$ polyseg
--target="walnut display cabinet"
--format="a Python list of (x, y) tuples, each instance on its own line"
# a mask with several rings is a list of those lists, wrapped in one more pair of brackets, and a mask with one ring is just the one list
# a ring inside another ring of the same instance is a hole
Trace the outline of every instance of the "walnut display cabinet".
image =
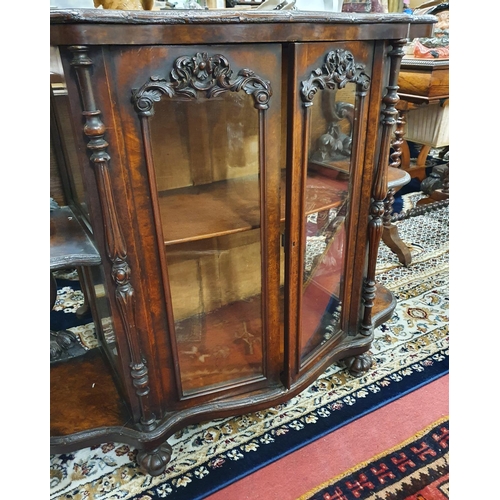
[(387, 192), (390, 144), (396, 117), (398, 71), (406, 39), (431, 35), (434, 16), (352, 14), (290, 11), (106, 11), (99, 9), (51, 11), (51, 46), (59, 51), (64, 76), (68, 122), (59, 132), (73, 144), (72, 160), (67, 163), (68, 176), (82, 180), (79, 199), (69, 198), (75, 215), (100, 256), (98, 263), (84, 269), (84, 289), (92, 309), (99, 345), (84, 355), (51, 363), (51, 448), (56, 454), (112, 440), (136, 446), (138, 465), (150, 475), (162, 474), (172, 454), (168, 436), (189, 424), (274, 406), (303, 390), (333, 362), (342, 362), (354, 375), (369, 369), (374, 328), (391, 317), (396, 302), (390, 291), (375, 283), (377, 253), (383, 227), (384, 201)]

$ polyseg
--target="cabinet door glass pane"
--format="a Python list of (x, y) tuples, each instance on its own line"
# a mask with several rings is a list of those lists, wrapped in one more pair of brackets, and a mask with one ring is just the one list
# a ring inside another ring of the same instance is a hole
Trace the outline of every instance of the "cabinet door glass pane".
[(305, 213), (306, 241), (304, 259), (304, 274), (302, 303), (300, 348), (302, 362), (316, 349), (328, 341), (337, 338), (341, 333), (342, 290), (345, 270), (344, 257), (346, 234), (346, 218), (349, 202), (349, 183), (351, 171), (350, 163), (355, 90), (354, 85), (348, 85), (345, 90), (327, 89), (320, 91), (311, 107), (310, 138), (307, 172)]
[(184, 100), (164, 99), (155, 104), (155, 114), (151, 119), (152, 149), (168, 272), (182, 389), (185, 394), (217, 389), (263, 376), (262, 350), (261, 257), (259, 162), (258, 146), (259, 121), (252, 97), (242, 92), (227, 92), (209, 99)]

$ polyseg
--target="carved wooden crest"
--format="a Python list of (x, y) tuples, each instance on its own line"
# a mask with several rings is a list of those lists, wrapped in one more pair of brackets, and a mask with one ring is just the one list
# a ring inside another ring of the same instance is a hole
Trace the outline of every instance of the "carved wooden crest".
[(237, 92), (241, 90), (253, 96), (256, 109), (267, 109), (269, 105), (269, 100), (272, 93), (270, 82), (264, 80), (248, 69), (241, 69), (233, 80), (233, 72), (228, 61), (224, 56), (219, 54), (210, 57), (207, 53), (197, 53), (193, 56), (182, 56), (176, 59), (168, 80), (159, 76), (153, 76), (139, 89), (134, 89), (132, 93), (132, 100), (138, 113), (142, 115), (152, 115), (154, 102), (158, 102), (163, 95), (188, 99), (196, 99), (200, 94), (206, 98), (212, 98), (226, 92)]
[(332, 89), (339, 89), (344, 88), (346, 84), (351, 82), (357, 84), (360, 90), (366, 91), (369, 87), (370, 83), (370, 77), (364, 72), (365, 66), (362, 64), (357, 64), (352, 53), (343, 49), (337, 49), (328, 53), (325, 58), (325, 62), (321, 68), (318, 68), (312, 72), (308, 80), (302, 82), (301, 96), (306, 106), (311, 105), (312, 101), (318, 90), (327, 88)]

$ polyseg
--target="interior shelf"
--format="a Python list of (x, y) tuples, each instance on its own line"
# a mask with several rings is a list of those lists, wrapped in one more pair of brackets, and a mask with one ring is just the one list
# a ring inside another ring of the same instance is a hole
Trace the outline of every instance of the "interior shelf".
[(100, 348), (93, 348), (83, 355), (64, 362), (51, 364), (50, 373), (50, 436), (62, 436), (96, 428), (110, 426), (121, 426), (132, 420), (129, 412), (115, 384), (111, 368)]
[[(260, 224), (259, 175), (245, 177), (165, 191), (159, 193), (159, 202), (165, 245), (170, 245), (220, 236), (258, 228)], [(306, 189), (306, 215), (341, 205), (348, 193), (348, 181), (338, 179), (335, 170), (328, 176), (312, 171), (308, 173)], [(281, 181), (281, 221), (285, 221), (285, 177), (283, 171)], [(175, 213), (175, 222), (171, 219)]]

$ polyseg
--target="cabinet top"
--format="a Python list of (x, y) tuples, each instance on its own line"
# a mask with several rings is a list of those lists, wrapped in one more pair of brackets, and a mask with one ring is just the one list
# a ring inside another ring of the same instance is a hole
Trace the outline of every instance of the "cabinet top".
[(52, 45), (79, 44), (97, 44), (196, 43), (231, 43), (292, 42), (412, 38), (430, 36), (437, 18), (433, 15), (383, 14), (370, 14), (299, 11), (216, 10), (128, 11), (96, 9), (55, 9), (50, 12)]
[(50, 11), (51, 24), (84, 23), (131, 24), (213, 24), (282, 23), (362, 24), (387, 24), (399, 23), (412, 24), (434, 24), (438, 19), (432, 15), (415, 15), (392, 13), (388, 14), (374, 13), (361, 14), (357, 13), (318, 11), (301, 11), (297, 10), (285, 11), (241, 10), (232, 9), (214, 10), (197, 10), (197, 9), (154, 11), (136, 10), (110, 10), (86, 8), (70, 8), (66, 9), (54, 9)]

